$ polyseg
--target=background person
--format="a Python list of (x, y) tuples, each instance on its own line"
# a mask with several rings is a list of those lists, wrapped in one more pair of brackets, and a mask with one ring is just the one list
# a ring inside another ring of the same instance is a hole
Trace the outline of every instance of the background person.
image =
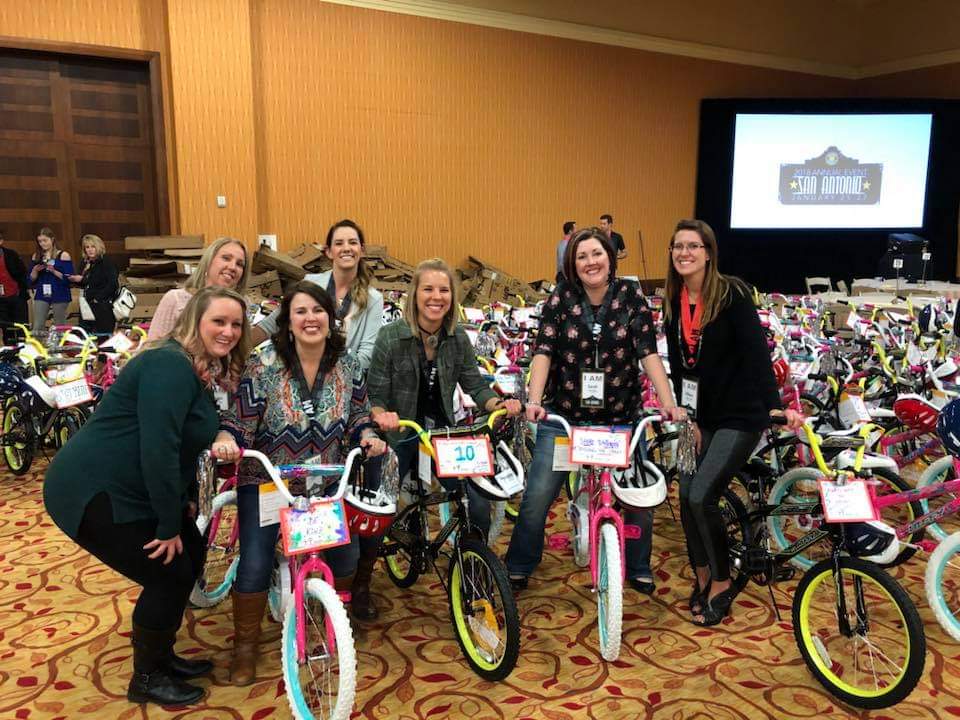
[(94, 320), (81, 320), (81, 326), (88, 331), (100, 334), (111, 334), (115, 328), (116, 320), (113, 310), (113, 303), (118, 291), (118, 271), (112, 262), (106, 255), (106, 249), (101, 237), (88, 233), (82, 237), (83, 262), (81, 273), (70, 275), (69, 280), (80, 285), (83, 289), (83, 295), (94, 314)]
[[(711, 226), (700, 220), (685, 220), (678, 222), (670, 244), (670, 259), (663, 306), (672, 382), (677, 397), (694, 418), (699, 460), (695, 474), (680, 479), (681, 518), (696, 579), (689, 603), (695, 624), (716, 625), (728, 614), (735, 595), (730, 579), (726, 528), (718, 502), (731, 477), (746, 462), (770, 420), (770, 415), (783, 413), (765, 336), (748, 287), (739, 279), (719, 274), (717, 241)], [(792, 429), (799, 429), (803, 418), (792, 410), (785, 411)]]
[[(524, 493), (505, 560), (513, 588), (523, 590), (542, 558), (546, 517), (569, 473), (552, 471), (555, 439), (566, 434), (562, 426), (543, 421), (549, 413), (559, 414), (575, 425), (626, 425), (635, 423), (642, 409), (642, 386), (640, 363), (654, 384), (664, 417), (678, 419), (686, 416), (684, 411), (676, 407), (657, 348), (652, 316), (637, 282), (616, 278), (617, 258), (606, 234), (596, 227), (578, 231), (570, 241), (565, 259), (565, 275), (572, 280), (560, 283), (543, 307), (531, 364), (526, 417), (531, 422), (540, 422)], [(652, 512), (648, 510), (625, 510), (625, 523), (641, 526), (641, 538), (626, 540), (626, 576), (637, 591), (652, 593), (655, 587), (650, 565), (652, 542)]]
[(245, 291), (250, 272), (246, 246), (239, 240), (229, 237), (221, 237), (208, 246), (201, 257), (195, 270), (182, 287), (167, 291), (161, 299), (149, 326), (147, 339), (152, 341), (165, 337), (171, 332), (183, 310), (193, 295), (202, 288), (214, 286), (233, 289), (242, 295)]
[(128, 363), (91, 418), (52, 459), (43, 488), (45, 508), (59, 528), (77, 543), (108, 566), (142, 586), (132, 614), (133, 674), (126, 695), (131, 702), (182, 705), (198, 701), (204, 690), (183, 681), (209, 672), (213, 664), (204, 660), (184, 660), (172, 651), (191, 589), (202, 569), (206, 545), (194, 522), (197, 457), (215, 438), (220, 423), (210, 390), (216, 384), (231, 388), (239, 377), (249, 350), (244, 299), (227, 288), (208, 288), (197, 293), (188, 304), (170, 338), (145, 350)]
[(45, 327), (47, 318), (52, 308), (54, 325), (63, 325), (66, 321), (67, 309), (71, 300), (69, 276), (74, 273), (73, 263), (69, 253), (59, 248), (53, 231), (48, 227), (42, 227), (36, 239), (37, 248), (32, 256), (29, 272), (29, 282), (34, 291), (32, 332), (36, 335), (42, 333)]
[(26, 324), (28, 316), (27, 306), (28, 292), (28, 285), (27, 270), (20, 256), (14, 249), (5, 246), (3, 232), (0, 230), (0, 322)]
[[(272, 343), (251, 356), (213, 448), (217, 458), (234, 461), (240, 457), (240, 446), (264, 452), (275, 465), (297, 463), (316, 456), (322, 463), (339, 464), (356, 442), (378, 457), (387, 447), (371, 427), (361, 429), (369, 420), (369, 406), (363, 374), (356, 358), (345, 353), (345, 339), (332, 323), (335, 313), (332, 298), (319, 286), (304, 279), (290, 288), (283, 298)], [(260, 527), (260, 484), (272, 484), (259, 464), (243, 463), (240, 468), (237, 498), (240, 529), (240, 559), (233, 589), (234, 653), (230, 673), (232, 683), (246, 686), (255, 680), (261, 626), (280, 525), (276, 523)], [(334, 574), (337, 590), (350, 590), (359, 554), (360, 538), (353, 533), (350, 544), (325, 550), (325, 559)], [(290, 483), (293, 494), (306, 494), (302, 481)]]

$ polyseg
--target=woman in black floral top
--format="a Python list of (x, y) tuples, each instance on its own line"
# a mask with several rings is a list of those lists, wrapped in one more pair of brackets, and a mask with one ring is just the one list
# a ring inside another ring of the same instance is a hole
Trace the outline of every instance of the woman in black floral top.
[[(634, 423), (642, 408), (642, 388), (640, 364), (653, 383), (665, 416), (676, 419), (685, 418), (685, 412), (675, 404), (663, 365), (657, 353), (653, 319), (637, 282), (616, 278), (616, 254), (605, 234), (595, 228), (580, 230), (569, 242), (564, 261), (566, 277), (573, 280), (561, 282), (543, 308), (531, 369), (527, 420), (539, 423), (551, 411), (578, 425), (621, 425)], [(515, 589), (522, 589), (542, 558), (545, 520), (550, 506), (557, 496), (568, 473), (552, 471), (555, 437), (565, 435), (563, 428), (552, 423), (540, 423), (526, 487), (505, 561)], [(638, 591), (652, 593), (654, 586), (650, 565), (652, 518), (651, 511), (627, 511), (625, 522), (641, 526), (641, 538), (626, 541), (627, 576)]]

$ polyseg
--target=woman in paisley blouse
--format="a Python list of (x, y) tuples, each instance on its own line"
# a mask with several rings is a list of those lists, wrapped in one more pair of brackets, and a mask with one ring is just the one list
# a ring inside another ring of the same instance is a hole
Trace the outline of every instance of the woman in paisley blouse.
[[(362, 372), (355, 357), (345, 352), (345, 339), (330, 320), (336, 317), (333, 301), (327, 292), (312, 282), (300, 281), (285, 294), (272, 343), (250, 358), (230, 407), (221, 420), (222, 429), (212, 448), (218, 459), (237, 461), (242, 446), (265, 453), (275, 465), (297, 462), (316, 455), (325, 463), (338, 463), (355, 443), (366, 447), (370, 456), (382, 455), (387, 447), (371, 428), (362, 428), (369, 420), (370, 408)], [(260, 526), (259, 486), (270, 481), (255, 463), (241, 463), (239, 476), (238, 515), (240, 526), (240, 559), (232, 597), (235, 632), (231, 682), (246, 686), (254, 681), (261, 623), (280, 524)], [(325, 551), (325, 558), (334, 573), (337, 590), (349, 590), (358, 557), (358, 538), (354, 536), (350, 544)], [(293, 482), (291, 492), (303, 494), (304, 488)]]
[[(568, 243), (564, 263), (566, 280), (560, 283), (543, 308), (531, 366), (526, 419), (540, 423), (525, 491), (505, 561), (515, 590), (523, 590), (542, 557), (545, 521), (550, 506), (556, 498), (568, 473), (552, 471), (555, 438), (566, 434), (561, 426), (543, 421), (550, 411), (563, 416), (574, 425), (627, 425), (635, 422), (642, 409), (641, 365), (654, 384), (662, 409), (662, 414), (673, 419), (685, 418), (685, 412), (675, 404), (662, 362), (658, 355), (652, 317), (638, 283), (616, 277), (617, 256), (606, 235), (595, 227), (578, 231)], [(626, 575), (638, 592), (653, 593), (654, 583), (650, 565), (652, 518), (651, 511), (627, 511), (625, 522), (641, 526), (641, 538), (626, 540)]]

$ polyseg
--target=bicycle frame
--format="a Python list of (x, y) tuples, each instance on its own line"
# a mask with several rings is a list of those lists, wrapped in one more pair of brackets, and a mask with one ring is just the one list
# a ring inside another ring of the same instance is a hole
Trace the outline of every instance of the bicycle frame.
[[(959, 493), (952, 501), (915, 519), (913, 522), (894, 528), (898, 539), (902, 540), (923, 529), (945, 518), (960, 512), (960, 478), (933, 485), (927, 486), (889, 495), (874, 497), (874, 506), (878, 511), (886, 507), (939, 497), (949, 493)], [(925, 539), (918, 543), (925, 552), (931, 552), (937, 545), (936, 541)], [(955, 472), (960, 472), (960, 460), (954, 457), (953, 462)]]

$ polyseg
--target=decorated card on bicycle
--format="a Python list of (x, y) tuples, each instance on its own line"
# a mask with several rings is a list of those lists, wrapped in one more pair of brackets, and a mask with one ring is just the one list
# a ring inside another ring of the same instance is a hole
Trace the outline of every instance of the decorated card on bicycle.
[(318, 500), (311, 503), (309, 510), (299, 511), (291, 507), (283, 508), (280, 513), (281, 532), (285, 554), (289, 556), (317, 551), (350, 543), (349, 528), (346, 521), (344, 504), (342, 500)]
[(62, 409), (84, 403), (92, 402), (93, 396), (88, 381), (82, 377), (73, 381), (53, 386), (54, 393), (57, 407)]
[(442, 437), (436, 436), (431, 437), (436, 461), (436, 476), (440, 478), (463, 477), (488, 477), (495, 474), (491, 443), (486, 435), (477, 437), (471, 436)]
[(843, 483), (839, 483), (828, 480), (822, 480), (818, 482), (824, 518), (827, 523), (839, 523), (864, 522), (878, 520), (880, 516), (874, 502), (874, 490), (865, 480), (851, 479)]
[(592, 427), (573, 427), (569, 453), (570, 462), (574, 464), (609, 467), (626, 467), (630, 465), (629, 450), (631, 442), (631, 431), (608, 427), (596, 426)]

